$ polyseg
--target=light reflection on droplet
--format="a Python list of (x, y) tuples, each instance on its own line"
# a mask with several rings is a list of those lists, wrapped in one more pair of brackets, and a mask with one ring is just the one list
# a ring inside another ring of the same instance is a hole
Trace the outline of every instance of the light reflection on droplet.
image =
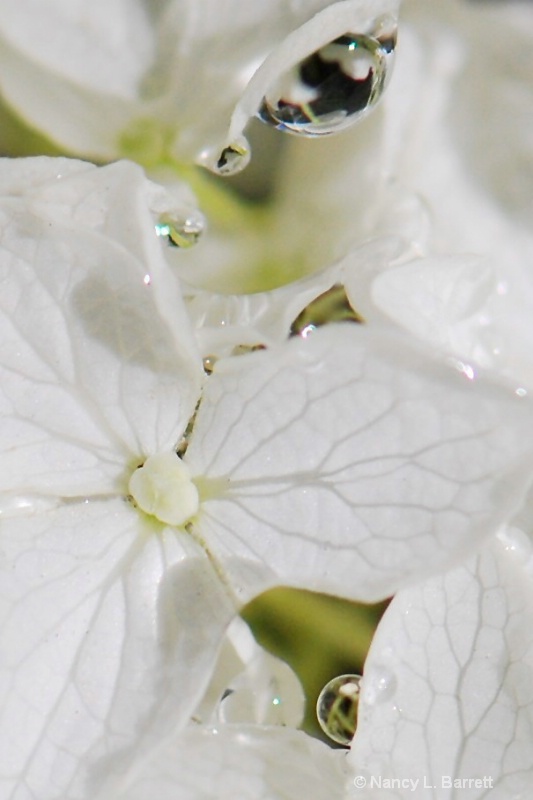
[(300, 336), (303, 338), (306, 338), (316, 330), (316, 326), (312, 324), (308, 324), (310, 325), (306, 325), (300, 332)]
[(156, 235), (160, 237), (165, 238), (170, 246), (187, 249), (195, 245), (198, 241), (205, 229), (205, 219), (198, 211), (182, 217), (173, 217), (169, 215), (162, 215), (159, 219), (155, 226)]
[(259, 119), (281, 130), (309, 137), (335, 133), (346, 128), (366, 115), (376, 104), (382, 95), (389, 76), (396, 42), (396, 23), (391, 17), (382, 17), (369, 34), (349, 32), (326, 44), (281, 75), (269, 88), (257, 113)]
[(361, 676), (354, 674), (345, 674), (337, 677), (328, 682), (319, 695), (316, 708), (317, 719), (322, 729), (330, 739), (341, 745), (349, 746), (354, 736), (357, 725), (357, 716), (360, 692)]
[(204, 372), (209, 376), (213, 371), (217, 360), (216, 356), (209, 355), (203, 358), (203, 366)]
[(520, 397), (526, 397), (528, 393), (526, 389), (523, 387), (519, 387), (515, 390), (515, 394)]
[(451, 358), (449, 361), (456, 370), (463, 375), (470, 381), (474, 381), (476, 377), (476, 373), (473, 366), (460, 360)]

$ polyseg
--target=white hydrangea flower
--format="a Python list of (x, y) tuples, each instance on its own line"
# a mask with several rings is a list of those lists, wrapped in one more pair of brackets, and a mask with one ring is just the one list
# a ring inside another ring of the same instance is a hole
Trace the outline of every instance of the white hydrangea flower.
[(378, 6), (365, 0), (284, 0), (244, 3), (233, 0), (163, 0), (136, 0), (132, 3), (121, 0), (92, 4), (90, 9), (62, 0), (54, 0), (45, 7), (33, 0), (24, 0), (19, 4), (0, 3), (0, 41), (1, 89), (4, 98), (22, 118), (72, 153), (108, 159), (136, 150), (143, 159), (157, 158), (169, 153), (181, 161), (196, 160), (210, 146), (224, 147), (233, 109), (243, 95), (247, 98), (245, 114), (258, 108), (248, 108), (252, 92), (244, 93), (248, 83), (263, 61), (262, 76), (277, 76), (287, 50), (305, 55), (354, 27), (364, 26), (376, 14), (397, 10), (398, 0), (379, 0)]
[(136, 766), (110, 782), (97, 800), (148, 800), (156, 794), (160, 800), (207, 800), (211, 798), (253, 800), (261, 796), (273, 800), (298, 800), (307, 796), (327, 800), (448, 800), (493, 798), (499, 800), (527, 797), (533, 781), (533, 643), (530, 620), (533, 609), (531, 542), (511, 536), (497, 538), (474, 558), (457, 569), (399, 592), (382, 619), (369, 653), (361, 686), (358, 728), (350, 751), (333, 750), (297, 730), (254, 724), (191, 725), (178, 735), (139, 755)]
[[(520, 120), (533, 101), (531, 52), (532, 10), (528, 3), (421, 2), (411, 0), (403, 5), (402, 47), (398, 54), (394, 80), (387, 98), (386, 112), (401, 118), (403, 138), (394, 142), (391, 155), (397, 179), (423, 196), (431, 217), (431, 236), (424, 252), (434, 255), (428, 271), (425, 260), (414, 261), (379, 276), (373, 290), (375, 300), (384, 311), (423, 340), (452, 351), (469, 363), (487, 366), (511, 377), (526, 392), (532, 384), (530, 351), (532, 346), (530, 265), (533, 259), (533, 237), (530, 230), (531, 200), (526, 188), (533, 161), (533, 144), (527, 128)], [(453, 250), (471, 254), (470, 264), (459, 270), (448, 257)], [(402, 95), (391, 90), (400, 84), (405, 90)]]
[(363, 326), (331, 324), (307, 339), (298, 337), (261, 352), (219, 360), (211, 376), (205, 378), (176, 280), (164, 259), (156, 229), (161, 213), (189, 214), (191, 197), (171, 198), (144, 178), (139, 168), (124, 162), (100, 169), (76, 161), (39, 159), (2, 163), (0, 260), (3, 286), (0, 321), (3, 342), (0, 397), (2, 597), (1, 728), (11, 733), (0, 748), (2, 789), (6, 797), (78, 798), (93, 794), (99, 779), (133, 747), (182, 723), (189, 716), (207, 682), (224, 628), (241, 605), (266, 588), (284, 583), (370, 601), (462, 560), (514, 513), (530, 480), (530, 404), (506, 389), (434, 360), (407, 339)]

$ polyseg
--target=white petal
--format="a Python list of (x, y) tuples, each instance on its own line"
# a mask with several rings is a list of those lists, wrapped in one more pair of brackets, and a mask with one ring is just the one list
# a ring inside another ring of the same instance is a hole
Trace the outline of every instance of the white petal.
[[(533, 612), (533, 583), (520, 554), (496, 540), (467, 565), (397, 595), (379, 626), (366, 662), (359, 711), (358, 728), (350, 757), (355, 770), (371, 775), (419, 778), (438, 788), (433, 792), (419, 788), (417, 792), (406, 792), (401, 796), (419, 798), (492, 798), (526, 797), (533, 779), (533, 636), (530, 618)], [(492, 779), (493, 789), (472, 786), (469, 792), (442, 788), (442, 777)]]
[(308, 21), (312, 15), (333, 4), (335, 0), (269, 0), (265, 2), (244, 3), (240, 0), (178, 0), (168, 4), (158, 21), (159, 46), (157, 63), (150, 82), (160, 90), (163, 86), (166, 116), (174, 121), (177, 135), (175, 150), (177, 157), (197, 157), (206, 148), (224, 144), (233, 110), (245, 90), (247, 83), (260, 65), (279, 44), (296, 29)]
[[(514, 511), (529, 483), (531, 409), (528, 402), (465, 371), (459, 372), (432, 360), (399, 336), (391, 337), (351, 324), (324, 327), (305, 340), (292, 340), (286, 346), (218, 362), (208, 382), (186, 458), (204, 499), (198, 520), (199, 533), (244, 597), (250, 597), (263, 586), (284, 583), (367, 599), (386, 595), (418, 576), (453, 563), (472, 549)], [(255, 586), (244, 572), (244, 565), (254, 573)]]
[(128, 759), (128, 749), (185, 721), (204, 690), (225, 628), (234, 611), (203, 552), (187, 536), (146, 521), (121, 500), (76, 504), (34, 517), (4, 520), (1, 527), (2, 561), (0, 576), (0, 633), (2, 644), (0, 663), (0, 793), (3, 798), (71, 799), (92, 796), (87, 787), (96, 785), (114, 769), (120, 771)]
[(201, 370), (177, 285), (165, 264), (148, 205), (154, 191), (137, 166), (123, 162), (107, 168), (87, 170), (61, 178), (62, 161), (54, 179), (20, 197), (6, 196), (0, 200), (0, 269), (2, 288), (0, 303), (0, 336), (3, 342), (0, 363), (0, 441), (3, 491), (72, 496), (121, 491), (140, 456), (175, 446), (193, 412), (201, 381)]
[(399, 5), (399, 0), (343, 0), (333, 4), (314, 16), (311, 20), (288, 36), (270, 55), (259, 68), (249, 83), (233, 114), (227, 140), (232, 142), (241, 135), (249, 119), (255, 115), (272, 82), (291, 67), (334, 39), (348, 32), (368, 33), (376, 19), (385, 14), (396, 15)]
[(301, 732), (288, 729), (231, 725), (225, 725), (213, 730), (190, 727), (187, 731), (169, 742), (142, 762), (119, 786), (112, 786), (97, 796), (97, 800), (168, 800), (243, 800), (300, 800), (307, 797), (317, 800), (342, 800), (344, 796), (344, 753), (333, 750)]
[(157, 48), (152, 9), (137, 0), (98, 0), (89, 7), (82, 3), (53, 0), (45, 6), (33, 0), (24, 0), (16, 9), (6, 0), (1, 0), (0, 47), (2, 93), (17, 115), (64, 147), (83, 155), (111, 159), (120, 154), (120, 134), (136, 117), (143, 116), (141, 100), (143, 81), (153, 64)]
[[(380, 273), (372, 284), (371, 293), (375, 304), (394, 320), (421, 340), (447, 353), (455, 353), (458, 357), (474, 361), (481, 366), (494, 369), (498, 363), (495, 357), (501, 345), (492, 321), (492, 313), (501, 303), (495, 272), (479, 257), (464, 255), (419, 258)], [(357, 272), (353, 270), (353, 284), (357, 279)], [(357, 296), (352, 288), (352, 296)]]
[(153, 60), (155, 47), (154, 32), (144, 4), (135, 0), (98, 0), (89, 6), (85, 3), (56, 0), (43, 4), (35, 0), (23, 0), (17, 6), (4, 0), (0, 3), (1, 75), (0, 82), (4, 96), (19, 115), (55, 140), (81, 153), (112, 157), (117, 155), (117, 133), (125, 126), (132, 112), (131, 105), (138, 95), (140, 81)]
[(37, 0), (23, 0), (15, 5), (3, 0), (0, 5), (2, 19), (1, 32), (10, 44), (42, 68), (46, 68), (57, 75), (66, 74), (72, 82), (118, 95), (133, 93), (142, 74), (151, 60), (153, 45), (148, 17), (143, 3), (135, 0), (96, 0), (89, 6), (78, 0), (48, 0), (45, 6)]

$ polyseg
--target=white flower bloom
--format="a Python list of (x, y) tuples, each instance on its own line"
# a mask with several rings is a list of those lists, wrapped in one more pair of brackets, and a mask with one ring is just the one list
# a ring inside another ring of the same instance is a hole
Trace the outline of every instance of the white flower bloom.
[[(100, 170), (80, 162), (41, 160), (2, 163), (1, 312), (2, 359), (0, 396), (2, 467), (1, 528), (2, 700), (0, 726), (11, 734), (0, 751), (5, 797), (79, 798), (91, 793), (112, 762), (140, 742), (183, 723), (204, 689), (225, 625), (241, 604), (272, 585), (287, 584), (371, 600), (460, 561), (514, 512), (528, 484), (531, 458), (529, 402), (492, 383), (433, 360), (406, 339), (359, 326), (335, 325), (261, 352), (219, 361), (209, 379), (204, 377), (177, 283), (164, 260), (155, 227), (162, 212), (188, 213), (190, 198), (172, 199), (146, 181), (138, 167), (122, 162)], [(175, 502), (178, 495), (186, 505), (185, 514)], [(180, 697), (169, 706), (168, 693)]]
[(527, 797), (533, 780), (533, 641), (529, 616), (533, 613), (533, 596), (531, 544), (521, 545), (513, 538), (496, 539), (476, 557), (455, 570), (398, 593), (379, 626), (367, 660), (361, 688), (358, 728), (350, 752), (332, 750), (298, 731), (259, 725), (192, 726), (141, 756), (133, 769), (99, 795), (97, 800), (148, 800), (156, 794), (162, 800), (196, 800), (269, 797), (273, 800), (299, 800), (304, 797), (344, 800), (448, 800), (492, 798), (499, 800)]
[[(365, 35), (378, 20), (398, 15), (398, 0), (360, 0), (259, 3), (170, 1), (165, 4), (137, 3), (134, 9), (116, 0), (111, 8), (74, 9), (60, 0), (44, 8), (26, 1), (0, 15), (0, 59), (5, 61), (0, 77), (4, 95), (22, 117), (72, 152), (108, 159), (125, 154), (158, 167), (173, 160), (208, 159), (230, 140), (239, 139), (248, 120), (260, 106), (263, 93), (292, 65), (336, 37), (351, 31)], [(180, 276), (195, 285), (223, 291), (255, 290), (295, 279), (345, 255), (354, 246), (378, 234), (402, 231), (402, 237), (413, 241), (423, 235), (422, 212), (409, 193), (390, 183), (390, 138), (402, 138), (396, 119), (380, 110), (359, 126), (358, 133), (346, 132), (332, 148), (331, 141), (282, 141), (294, 138), (280, 133), (266, 156), (268, 174), (278, 176), (273, 207), (257, 214), (241, 208), (228, 225), (228, 196), (210, 217), (210, 231), (196, 253), (180, 263)], [(208, 196), (205, 211), (212, 205)]]
[[(1, 660), (1, 784), (3, 797), (78, 797), (94, 763), (142, 739), (146, 731), (187, 718), (208, 680), (221, 635), (234, 611), (201, 548), (164, 530), (154, 535), (150, 521), (125, 502), (128, 477), (142, 452), (174, 440), (182, 420), (193, 412), (202, 377), (179, 292), (171, 280), (163, 289), (158, 276), (166, 271), (150, 211), (161, 203), (161, 190), (145, 181), (139, 168), (121, 163), (101, 171), (85, 163), (43, 160), (1, 163), (2, 369), (1, 409), (2, 493), (0, 502), (2, 655)], [(166, 707), (166, 697), (174, 686), (181, 696), (176, 706)], [(146, 288), (147, 264), (154, 284)], [(163, 198), (171, 210), (172, 198)]]
[[(285, 49), (300, 57), (352, 29), (367, 25), (370, 17), (397, 8), (398, 0), (381, 0), (375, 12), (368, 0), (305, 0), (244, 3), (233, 0), (165, 0), (136, 0), (132, 3), (121, 0), (92, 4), (90, 9), (61, 0), (54, 0), (45, 6), (33, 0), (24, 0), (20, 4), (0, 3), (0, 57), (2, 94), (19, 116), (71, 152), (108, 159), (136, 150), (145, 159), (170, 153), (180, 160), (196, 159), (209, 146), (224, 146), (232, 112), (257, 68), (269, 57), (261, 76), (277, 78), (285, 58), (283, 40), (289, 35)], [(262, 99), (251, 92), (245, 93), (246, 113), (254, 114)], [(323, 11), (324, 21), (312, 16)], [(256, 108), (249, 108), (252, 94)]]
[[(398, 118), (403, 137), (391, 143), (391, 159), (397, 179), (423, 196), (432, 219), (429, 253), (438, 254), (428, 270), (424, 260), (379, 276), (374, 296), (382, 309), (422, 339), (448, 348), (467, 361), (478, 362), (507, 375), (527, 390), (533, 382), (530, 354), (532, 345), (530, 264), (533, 258), (533, 237), (528, 223), (531, 216), (531, 193), (526, 190), (533, 160), (533, 143), (521, 116), (533, 101), (531, 52), (532, 10), (528, 3), (421, 2), (411, 0), (403, 6), (402, 41), (385, 111)], [(469, 268), (458, 271), (447, 258), (452, 250), (474, 254)], [(473, 302), (476, 307), (475, 329), (467, 320)], [(393, 91), (397, 86), (405, 87), (402, 94)]]

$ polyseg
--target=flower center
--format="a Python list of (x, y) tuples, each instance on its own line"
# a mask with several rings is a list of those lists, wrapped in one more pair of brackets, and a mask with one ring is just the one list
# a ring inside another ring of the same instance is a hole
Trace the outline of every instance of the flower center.
[(191, 478), (190, 473), (185, 463), (174, 453), (161, 453), (149, 457), (144, 464), (132, 474), (128, 485), (129, 493), (139, 507), (145, 512), (155, 517), (160, 521), (170, 525), (180, 526), (187, 522), (197, 513), (199, 506), (199, 497), (197, 489)]

